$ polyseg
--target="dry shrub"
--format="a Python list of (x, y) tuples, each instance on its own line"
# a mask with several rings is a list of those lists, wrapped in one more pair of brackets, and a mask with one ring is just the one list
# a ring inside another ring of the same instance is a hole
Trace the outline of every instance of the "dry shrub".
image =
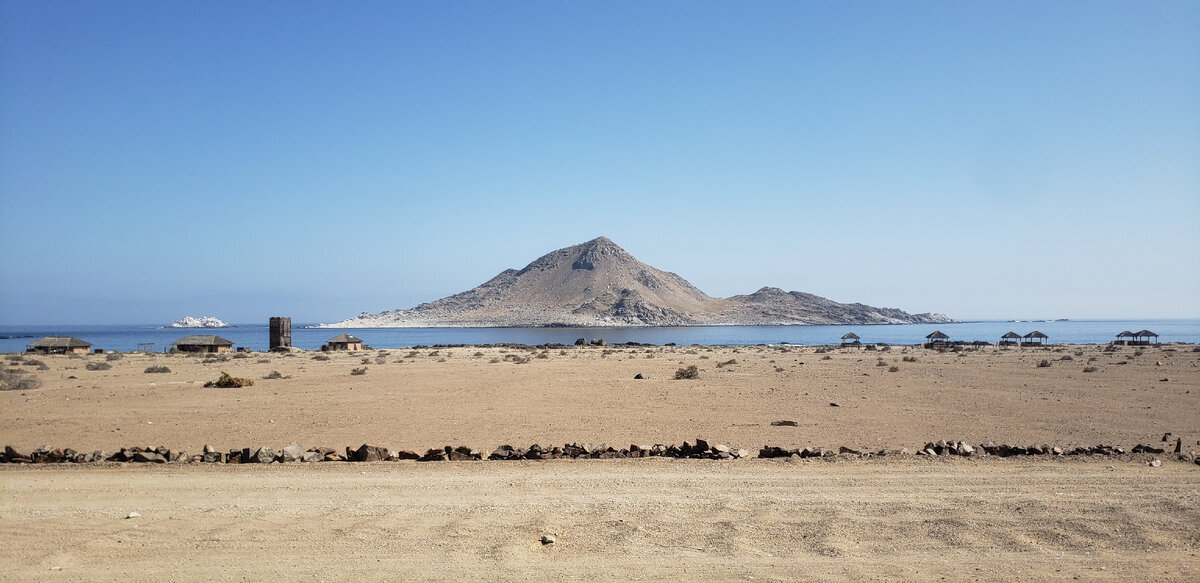
[(699, 371), (697, 365), (690, 365), (690, 366), (678, 369), (675, 373), (674, 379), (678, 380), (691, 379), (697, 379), (699, 376)]
[(170, 369), (166, 366), (157, 365), (148, 367), (144, 370), (144, 373), (171, 373)]
[(284, 375), (277, 370), (274, 370), (263, 377), (265, 380), (280, 379), (284, 378)]
[(90, 362), (85, 365), (86, 370), (93, 371), (108, 370), (112, 368), (112, 366), (106, 362)]
[(239, 377), (234, 377), (223, 371), (220, 377), (215, 381), (205, 382), (204, 387), (228, 388), (237, 388), (253, 386), (253, 380)]
[(41, 385), (41, 381), (38, 377), (19, 372), (7, 371), (0, 371), (0, 391), (30, 390), (39, 388)]
[(354, 376), (358, 376), (365, 375), (368, 369), (367, 367), (358, 367), (360, 368), (355, 368), (351, 370), (350, 374)]
[(717, 363), (716, 367), (721, 368), (722, 368), (726, 366), (734, 365), (738, 364), (736, 359), (730, 359), (730, 360), (722, 362)]

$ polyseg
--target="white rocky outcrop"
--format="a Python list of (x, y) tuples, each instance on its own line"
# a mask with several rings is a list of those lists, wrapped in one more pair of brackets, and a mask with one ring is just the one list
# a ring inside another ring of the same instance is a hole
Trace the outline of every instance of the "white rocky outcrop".
[(198, 318), (189, 316), (186, 316), (168, 325), (169, 328), (221, 328), (232, 327), (230, 325), (217, 318), (209, 316), (203, 316)]

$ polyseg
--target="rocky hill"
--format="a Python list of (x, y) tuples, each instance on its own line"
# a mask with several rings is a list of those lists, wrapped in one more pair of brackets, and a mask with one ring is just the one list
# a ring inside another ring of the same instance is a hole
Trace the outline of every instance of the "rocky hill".
[(842, 304), (814, 295), (765, 287), (752, 294), (721, 299), (709, 296), (679, 276), (642, 263), (604, 236), (593, 240), (546, 254), (519, 271), (508, 269), (473, 289), (409, 309), (362, 315), (324, 327), (435, 327), (566, 326), (619, 326), (928, 323), (948, 322), (952, 319), (940, 314), (910, 314), (894, 308), (877, 308), (860, 304)]

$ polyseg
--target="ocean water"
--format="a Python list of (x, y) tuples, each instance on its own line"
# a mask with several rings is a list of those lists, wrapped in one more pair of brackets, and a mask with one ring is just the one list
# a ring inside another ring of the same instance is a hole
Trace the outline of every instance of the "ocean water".
[[(343, 332), (357, 336), (372, 348), (401, 348), (419, 345), (513, 343), (533, 345), (548, 343), (573, 344), (578, 338), (603, 339), (610, 344), (633, 342), (652, 344), (749, 345), (760, 344), (835, 345), (846, 332), (854, 332), (866, 343), (901, 345), (919, 344), (933, 330), (941, 330), (953, 340), (994, 342), (1010, 330), (1022, 335), (1037, 330), (1049, 335), (1049, 343), (1100, 344), (1111, 342), (1120, 331), (1150, 330), (1159, 334), (1159, 343), (1200, 343), (1200, 320), (1107, 320), (1103, 321), (986, 321), (945, 324), (812, 326), (622, 327), (566, 328), (499, 328), (315, 329), (293, 323), (292, 338), (294, 347), (315, 351), (329, 339)], [(28, 344), (44, 336), (73, 336), (92, 343), (94, 348), (126, 352), (144, 348), (159, 352), (169, 350), (172, 342), (188, 334), (216, 334), (254, 351), (265, 351), (269, 345), (268, 324), (262, 323), (219, 329), (176, 329), (150, 325), (62, 326), (0, 326), (0, 353), (23, 352)]]

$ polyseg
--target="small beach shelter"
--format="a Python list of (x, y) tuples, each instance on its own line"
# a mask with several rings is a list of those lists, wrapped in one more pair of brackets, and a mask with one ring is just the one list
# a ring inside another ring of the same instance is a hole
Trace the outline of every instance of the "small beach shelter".
[(75, 337), (45, 337), (28, 345), (27, 346), (27, 352), (32, 352), (46, 354), (87, 354), (92, 345)]
[(329, 340), (326, 345), (326, 350), (348, 350), (353, 351), (362, 350), (362, 340), (349, 334), (343, 333)]
[(179, 352), (200, 353), (210, 353), (231, 352), (233, 348), (234, 342), (215, 335), (188, 335), (171, 343)]
[(1132, 331), (1125, 330), (1116, 335), (1117, 340), (1116, 343), (1123, 344), (1128, 344), (1135, 339), (1135, 335)]
[(860, 337), (853, 332), (849, 332), (841, 337), (842, 343), (841, 341), (840, 346), (855, 346), (860, 344)]
[(1154, 343), (1158, 344), (1158, 335), (1151, 331), (1144, 329), (1132, 335), (1139, 343), (1150, 344), (1152, 337)]
[(1043, 340), (1050, 338), (1042, 332), (1036, 330), (1027, 334), (1023, 338), (1023, 344), (1030, 345), (1041, 345)]
[(936, 330), (925, 337), (927, 341), (924, 345), (926, 347), (931, 347), (931, 346), (944, 344), (949, 338), (949, 336), (939, 330)]
[(1003, 346), (1010, 346), (1018, 344), (1021, 340), (1022, 336), (1013, 331), (1009, 331), (1002, 336), (1000, 341), (998, 345)]

